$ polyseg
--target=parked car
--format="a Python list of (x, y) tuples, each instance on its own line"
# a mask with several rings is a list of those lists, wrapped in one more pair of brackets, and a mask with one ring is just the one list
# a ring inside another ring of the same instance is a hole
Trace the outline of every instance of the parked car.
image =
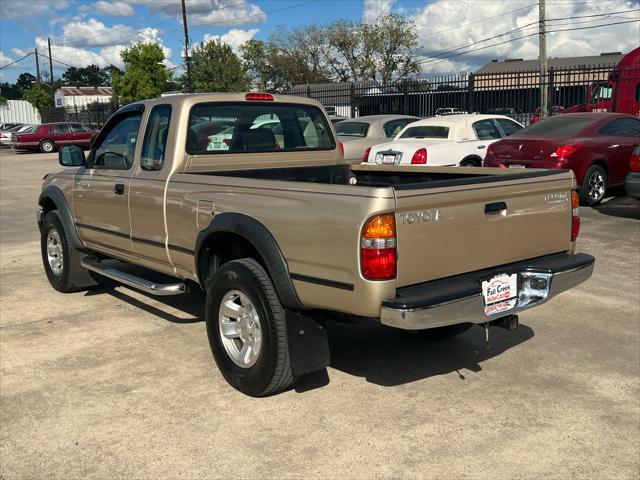
[(338, 123), (350, 119), (347, 117), (333, 115), (329, 115), (328, 117), (330, 122), (334, 125)]
[(463, 166), (481, 166), (488, 146), (492, 143), (508, 136), (522, 129), (523, 125), (506, 116), (475, 114), (465, 114), (431, 118), (418, 121), (408, 125), (392, 141), (377, 145), (366, 152), (363, 163), (398, 165)]
[(25, 124), (22, 123), (8, 122), (4, 123), (0, 123), (0, 132), (7, 131), (17, 126), (21, 126)]
[[(204, 310), (208, 340), (220, 372), (233, 388), (252, 396), (268, 395), (289, 388), (301, 375), (326, 368), (331, 361), (325, 329), (315, 319), (343, 318), (356, 322), (375, 317), (382, 324), (405, 330), (428, 330), (442, 336), (459, 334), (476, 324), (516, 328), (518, 312), (540, 305), (591, 277), (595, 258), (574, 252), (580, 222), (573, 204), (574, 177), (567, 171), (497, 172), (491, 169), (418, 168), (400, 175), (397, 168), (345, 165), (324, 109), (313, 99), (260, 93), (174, 95), (127, 105), (112, 115), (87, 154), (77, 145), (66, 145), (59, 151), (60, 168), (46, 176), (37, 205), (43, 267), (51, 286), (61, 292), (73, 292), (95, 285), (96, 278), (105, 277), (151, 295), (180, 295), (197, 285), (206, 291)], [(230, 120), (237, 125), (228, 151), (209, 151), (192, 141), (191, 126), (196, 115)], [(272, 130), (249, 128), (265, 112), (281, 118), (285, 142), (277, 148)], [(171, 276), (160, 282), (147, 270), (134, 274), (117, 259)], [(57, 299), (58, 309), (64, 309), (64, 300)], [(553, 203), (540, 200), (551, 195)]]
[(457, 114), (467, 114), (468, 112), (459, 109), (455, 107), (446, 107), (444, 108), (440, 108), (436, 109), (434, 116), (459, 115)]
[(629, 172), (625, 179), (625, 186), (627, 194), (631, 197), (640, 200), (640, 145), (634, 148), (629, 164)]
[[(541, 107), (537, 107), (534, 111), (533, 116), (531, 119), (530, 123), (533, 124), (538, 122), (542, 120), (541, 113)], [(552, 106), (551, 111), (550, 109), (549, 115), (552, 116), (562, 113), (565, 109), (563, 106), (555, 105), (556, 106)]]
[[(206, 150), (210, 151), (229, 150), (235, 128), (235, 124), (214, 135), (209, 136), (209, 142)], [(277, 143), (282, 144), (283, 142), (282, 129), (280, 120), (276, 118), (270, 118), (264, 119), (259, 118), (254, 120), (250, 128), (251, 130), (260, 129), (267, 129), (273, 132)]]
[(40, 151), (44, 153), (49, 153), (54, 151), (65, 145), (74, 144), (86, 149), (90, 147), (92, 140), (98, 132), (78, 123), (60, 122), (40, 125), (34, 132), (18, 134), (13, 137), (12, 145), (15, 150), (29, 150)]
[(491, 109), (487, 112), (488, 114), (499, 115), (507, 116), (513, 119), (519, 123), (526, 126), (530, 123), (530, 115), (523, 112), (520, 108), (506, 107), (500, 107)]
[(13, 137), (17, 134), (34, 132), (38, 125), (19, 125), (12, 128), (7, 131), (0, 132), (0, 146), (10, 147), (13, 141)]
[(343, 121), (335, 124), (336, 133), (344, 151), (344, 160), (349, 163), (360, 163), (363, 159), (365, 151), (370, 147), (387, 141), (392, 138), (409, 123), (419, 120), (418, 117), (403, 115), (372, 115), (359, 117)]
[(580, 201), (586, 205), (595, 205), (602, 200), (608, 187), (615, 184), (622, 184), (629, 170), (629, 160), (635, 147), (640, 143), (640, 119), (628, 114), (590, 112), (567, 114), (551, 117), (528, 127), (509, 138), (496, 143), (489, 148), (484, 162), (485, 166), (548, 168), (572, 169), (575, 174), (580, 193)]

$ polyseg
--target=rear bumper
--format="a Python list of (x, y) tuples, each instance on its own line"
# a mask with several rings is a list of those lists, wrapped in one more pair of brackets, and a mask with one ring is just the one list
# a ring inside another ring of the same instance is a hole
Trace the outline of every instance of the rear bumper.
[(627, 174), (625, 181), (625, 186), (628, 196), (636, 199), (640, 199), (640, 173), (631, 172)]
[[(419, 330), (463, 323), (484, 323), (531, 308), (546, 302), (558, 294), (576, 286), (585, 281), (592, 275), (595, 259), (589, 254), (555, 254), (484, 270), (398, 289), (396, 297), (383, 301), (380, 320), (382, 324), (406, 330)], [(515, 308), (495, 315), (487, 316), (484, 311), (484, 301), (481, 289), (482, 282), (502, 273), (518, 273), (518, 287), (519, 297)], [(547, 287), (542, 290), (532, 290), (527, 287), (529, 280), (533, 277), (546, 280)]]

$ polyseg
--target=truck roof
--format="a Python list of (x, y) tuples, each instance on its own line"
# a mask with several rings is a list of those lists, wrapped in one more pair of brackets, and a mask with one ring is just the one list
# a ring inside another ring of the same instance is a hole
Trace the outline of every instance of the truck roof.
[(151, 106), (157, 104), (186, 104), (191, 105), (199, 103), (216, 102), (258, 102), (262, 101), (266, 102), (303, 104), (317, 106), (315, 107), (323, 108), (321, 103), (315, 100), (304, 97), (285, 95), (269, 94), (273, 100), (261, 100), (247, 99), (247, 95), (256, 94), (258, 92), (235, 92), (233, 93), (205, 93), (179, 94), (167, 96), (135, 102), (133, 104), (142, 104)]

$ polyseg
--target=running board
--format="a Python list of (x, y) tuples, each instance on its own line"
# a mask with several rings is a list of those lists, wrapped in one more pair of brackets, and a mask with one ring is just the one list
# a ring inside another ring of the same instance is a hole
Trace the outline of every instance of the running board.
[(81, 262), (82, 267), (101, 275), (128, 286), (142, 291), (149, 294), (157, 296), (167, 296), (183, 294), (187, 291), (186, 285), (182, 283), (159, 284), (136, 276), (111, 267), (104, 266), (100, 262), (90, 258), (84, 258)]

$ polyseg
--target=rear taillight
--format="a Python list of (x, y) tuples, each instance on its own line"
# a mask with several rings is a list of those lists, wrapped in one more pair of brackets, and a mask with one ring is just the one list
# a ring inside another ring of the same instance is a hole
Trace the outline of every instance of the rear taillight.
[(574, 144), (570, 145), (563, 145), (557, 148), (556, 151), (551, 154), (551, 157), (558, 157), (563, 158), (567, 157), (571, 155), (581, 148), (581, 144)]
[(344, 158), (344, 144), (341, 142), (339, 142), (339, 148), (343, 158)]
[(636, 147), (633, 152), (630, 161), (629, 168), (631, 172), (640, 172), (640, 147)]
[(397, 263), (395, 218), (393, 214), (383, 214), (375, 216), (368, 220), (363, 229), (360, 242), (361, 262), (361, 270), (364, 278), (372, 280), (388, 280), (396, 277)]
[(421, 148), (416, 151), (413, 156), (411, 160), (411, 164), (426, 164), (427, 162), (427, 152), (425, 148)]
[(368, 147), (365, 151), (363, 156), (362, 161), (366, 163), (367, 162), (369, 161), (369, 156), (371, 151), (371, 147)]
[(494, 154), (494, 148), (493, 144), (490, 144), (487, 148), (486, 152), (486, 156), (489, 156)]
[(577, 191), (572, 191), (572, 212), (571, 235), (571, 242), (575, 242), (579, 234), (580, 229), (579, 206), (579, 197)]
[(274, 101), (274, 98), (272, 94), (266, 93), (248, 93), (245, 95), (245, 99), (251, 101)]

